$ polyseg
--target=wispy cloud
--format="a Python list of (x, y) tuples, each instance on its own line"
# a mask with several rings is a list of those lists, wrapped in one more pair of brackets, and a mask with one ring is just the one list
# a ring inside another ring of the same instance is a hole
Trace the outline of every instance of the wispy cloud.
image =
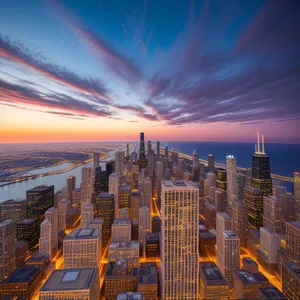
[(4, 58), (27, 67), (42, 74), (50, 79), (58, 82), (81, 92), (95, 95), (103, 99), (110, 100), (109, 90), (101, 80), (81, 76), (76, 73), (54, 63), (45, 58), (41, 53), (29, 48), (23, 43), (18, 41), (14, 41), (7, 37), (0, 35), (0, 57)]
[(54, 0), (47, 0), (50, 6), (62, 22), (63, 22), (84, 42), (97, 54), (101, 60), (107, 67), (110, 71), (121, 79), (131, 84), (135, 82), (141, 78), (142, 74), (140, 70), (136, 66), (130, 59), (119, 52), (112, 46), (98, 33), (97, 34), (90, 29), (74, 14), (65, 6), (61, 2)]

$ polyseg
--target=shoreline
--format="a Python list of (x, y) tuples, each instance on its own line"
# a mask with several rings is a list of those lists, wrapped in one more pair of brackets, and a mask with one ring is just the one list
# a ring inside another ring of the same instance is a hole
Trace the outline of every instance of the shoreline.
[[(65, 173), (73, 170), (83, 165), (91, 163), (93, 161), (92, 157), (91, 159), (75, 163), (73, 163), (70, 167), (49, 172), (39, 174), (29, 175), (23, 177), (19, 179), (12, 180), (2, 184), (1, 181), (0, 182), (0, 187), (2, 187), (16, 183), (26, 181), (37, 178), (42, 177), (59, 174)], [(105, 153), (105, 155), (101, 156), (100, 160), (107, 159), (110, 155), (109, 153)], [(5, 182), (4, 179), (2, 182)]]

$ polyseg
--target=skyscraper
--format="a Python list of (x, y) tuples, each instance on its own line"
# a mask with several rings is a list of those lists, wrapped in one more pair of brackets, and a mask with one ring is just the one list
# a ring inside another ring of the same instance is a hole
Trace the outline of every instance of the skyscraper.
[(72, 210), (71, 209), (71, 202), (65, 198), (58, 203), (58, 215), (59, 229), (62, 230), (62, 229), (65, 230), (66, 226), (66, 218), (68, 211)]
[(245, 200), (244, 199), (244, 187), (245, 189), (247, 179), (245, 174), (241, 173), (237, 173), (236, 175), (237, 191), (237, 199)]
[(217, 263), (220, 268), (221, 266), (221, 262), (224, 255), (223, 241), (224, 237), (224, 231), (227, 231), (232, 230), (232, 219), (227, 213), (223, 212), (218, 212), (216, 215), (216, 243)]
[(91, 168), (85, 167), (81, 169), (82, 173), (81, 192), (81, 205), (85, 203), (91, 203), (91, 199), (93, 190), (93, 169)]
[(121, 175), (115, 172), (109, 175), (109, 192), (110, 194), (114, 194), (115, 206), (114, 211), (115, 209), (115, 218), (117, 218), (119, 217), (118, 212), (118, 193), (121, 182)]
[(94, 171), (98, 166), (99, 168), (100, 158), (100, 153), (94, 153), (93, 156), (93, 165)]
[(157, 145), (157, 158), (159, 161), (160, 157), (160, 143), (158, 140)]
[(141, 200), (140, 204), (143, 206), (148, 205), (150, 208), (152, 197), (152, 183), (151, 178), (146, 176), (142, 171), (139, 177), (138, 184), (138, 189), (140, 193), (141, 198), (139, 199)]
[(222, 252), (220, 263), (220, 268), (223, 274), (227, 281), (230, 288), (234, 287), (233, 286), (234, 271), (240, 269), (240, 239), (233, 231), (229, 230), (224, 230), (223, 235), (221, 247), (221, 254)]
[(124, 158), (124, 152), (119, 150), (115, 153), (115, 171), (117, 174), (121, 174), (121, 176), (123, 172)]
[(76, 177), (71, 175), (67, 177), (67, 199), (73, 203), (72, 200), (72, 192), (75, 190), (76, 186)]
[(161, 276), (162, 284), (161, 299), (198, 299), (199, 287), (198, 243), (199, 239), (199, 192), (198, 188), (189, 182), (181, 181), (162, 181), (162, 234), (161, 238), (162, 244), (161, 249), (162, 258), (161, 260), (162, 268)]
[(300, 220), (300, 172), (295, 172), (294, 175), (294, 196), (296, 204), (297, 214), (298, 212), (298, 218), (296, 219)]
[(258, 188), (257, 188), (250, 186), (246, 186), (244, 190), (244, 194), (245, 200), (248, 206), (248, 218), (250, 226), (251, 226), (256, 229), (259, 230), (260, 227), (263, 226), (263, 195), (262, 191)]
[(16, 239), (16, 225), (15, 220), (11, 219), (8, 219), (4, 220), (0, 220), (0, 281), (1, 281), (6, 277), (15, 269), (16, 265), (15, 257)]
[(51, 243), (52, 247), (52, 254), (54, 254), (57, 252), (58, 246), (58, 240), (59, 222), (59, 211), (57, 208), (53, 207), (52, 207), (46, 211), (45, 215), (45, 219), (47, 220), (51, 223), (52, 233), (51, 235), (52, 239)]
[(149, 231), (150, 233), (150, 211), (149, 206), (143, 206), (139, 208), (139, 242), (142, 244), (143, 248), (143, 252), (145, 255), (146, 241), (146, 235)]
[(45, 212), (54, 205), (54, 186), (48, 186), (43, 185), (36, 187), (26, 192), (27, 196), (28, 204), (28, 218), (34, 218), (38, 220), (38, 231), (39, 231), (39, 227), (44, 217)]
[(298, 265), (300, 265), (300, 223), (299, 221), (297, 222), (287, 222), (286, 225), (286, 253), (287, 259), (293, 262)]
[(261, 190), (264, 196), (272, 195), (272, 180), (270, 174), (270, 167), (269, 156), (266, 155), (264, 147), (264, 137), (262, 134), (262, 145), (260, 145), (260, 134), (258, 133), (256, 149), (254, 156), (253, 154), (252, 163), (252, 175), (251, 186), (258, 188)]
[(148, 141), (148, 147), (147, 152), (148, 156), (147, 159), (147, 171), (151, 179), (152, 177), (153, 179), (154, 173), (154, 150), (152, 149), (152, 145), (151, 141)]
[(220, 168), (216, 170), (216, 184), (217, 188), (218, 188), (222, 189), (226, 191), (227, 189), (227, 175), (226, 170), (225, 170), (221, 168)]
[(199, 160), (199, 156), (195, 149), (192, 154), (193, 161), (192, 166), (193, 180), (194, 182), (198, 182), (199, 181), (200, 171)]
[(232, 203), (232, 199), (233, 200), (237, 198), (237, 170), (236, 159), (234, 156), (230, 155), (229, 154), (226, 158), (227, 179), (227, 198), (228, 204), (231, 208)]
[(82, 212), (81, 213), (82, 216), (81, 221), (81, 228), (88, 228), (90, 223), (94, 218), (95, 212), (95, 205), (90, 203), (86, 203), (82, 208)]
[(112, 230), (111, 241), (112, 243), (125, 242), (131, 242), (132, 226), (131, 221), (128, 219), (115, 219), (112, 225)]
[(272, 196), (264, 196), (263, 199), (263, 226), (271, 228), (274, 232), (279, 233), (282, 231), (282, 222), (283, 218), (282, 211), (282, 207), (279, 200), (276, 197)]
[(102, 234), (103, 246), (104, 248), (107, 244), (111, 236), (111, 227), (114, 220), (114, 194), (106, 193), (101, 193), (96, 199), (96, 216), (97, 218), (101, 218), (104, 220), (102, 228), (103, 229)]
[(248, 226), (248, 208), (247, 203), (243, 200), (238, 199), (234, 199), (232, 202), (232, 210), (233, 226), (232, 230), (240, 237), (241, 246), (246, 247), (247, 245), (247, 238), (249, 233)]
[(215, 171), (214, 160), (214, 156), (211, 154), (209, 154), (208, 157), (208, 168), (210, 173), (214, 173)]
[(95, 171), (94, 186), (94, 192), (98, 195), (102, 192), (108, 192), (108, 176), (106, 170), (102, 170), (102, 167), (100, 166), (98, 167), (97, 167)]
[(146, 159), (145, 149), (144, 134), (142, 131), (140, 134), (140, 141), (139, 158), (139, 170), (145, 169), (147, 164)]
[(0, 219), (11, 219), (11, 218), (17, 221), (19, 221), (27, 218), (27, 199), (12, 199), (5, 201), (0, 204), (0, 215), (1, 213)]
[(49, 220), (45, 219), (41, 224), (40, 230), (39, 247), (39, 252), (42, 253), (48, 254), (50, 259), (52, 258), (52, 226)]
[(293, 262), (291, 261), (284, 261), (282, 267), (282, 289), (284, 296), (288, 299), (296, 300), (299, 299), (300, 274), (300, 267)]

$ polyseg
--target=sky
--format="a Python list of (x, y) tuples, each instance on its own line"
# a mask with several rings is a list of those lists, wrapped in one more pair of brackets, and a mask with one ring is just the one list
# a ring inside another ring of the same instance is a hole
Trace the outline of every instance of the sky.
[(257, 131), (264, 133), (266, 142), (287, 143), (300, 143), (300, 2), (291, 0), (252, 1), (244, 0), (217, 1), (185, 0), (88, 0), (53, 0), (27, 1), (0, 1), (0, 143), (24, 142), (79, 141), (106, 141), (137, 140), (142, 129), (145, 133), (145, 140), (181, 141), (255, 141)]

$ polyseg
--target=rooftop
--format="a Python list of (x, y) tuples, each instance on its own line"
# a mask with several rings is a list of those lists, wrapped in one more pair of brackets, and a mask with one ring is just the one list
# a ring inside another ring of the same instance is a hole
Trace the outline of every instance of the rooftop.
[(252, 273), (246, 270), (236, 270), (235, 272), (243, 282), (249, 284), (261, 282), (268, 282), (268, 280), (263, 274), (259, 272), (255, 273)]
[(224, 219), (226, 219), (230, 220), (232, 218), (225, 212), (218, 212), (217, 215), (218, 215)]
[(54, 270), (48, 279), (45, 283), (40, 290), (40, 292), (45, 292), (50, 290), (53, 291), (70, 290), (89, 289), (93, 281), (98, 274), (97, 268), (86, 268), (74, 269), (70, 269)]
[(244, 261), (248, 264), (256, 264), (254, 265), (258, 264), (250, 257), (244, 257), (243, 259), (243, 263)]
[(98, 229), (94, 228), (83, 228), (79, 229), (74, 229), (70, 234), (65, 237), (65, 240), (86, 239), (94, 239), (99, 237), (100, 233), (100, 232)]
[(49, 210), (49, 212), (53, 212), (57, 210), (57, 208), (53, 207), (49, 208), (46, 212), (46, 214)]
[(295, 221), (297, 222), (287, 222), (287, 224), (288, 224), (295, 228), (300, 229), (300, 221)]
[(115, 219), (112, 225), (112, 226), (117, 225), (127, 225), (131, 224), (131, 220), (129, 219), (125, 219), (117, 218), (119, 219)]
[(142, 294), (141, 292), (122, 292), (118, 294), (116, 300), (141, 300), (143, 299)]
[(156, 232), (148, 232), (146, 235), (146, 241), (158, 241), (159, 239), (159, 234)]
[(160, 217), (156, 215), (152, 217), (152, 221), (161, 221)]
[(26, 220), (22, 220), (17, 223), (17, 225), (30, 225), (38, 221), (35, 219), (24, 219)]
[(101, 218), (96, 218), (92, 219), (93, 220), (89, 223), (92, 224), (103, 224), (104, 222), (105, 221)]
[(33, 256), (32, 256), (28, 259), (26, 261), (26, 265), (27, 263), (31, 264), (47, 261), (49, 261), (49, 256), (48, 254), (40, 253), (40, 254)]
[(27, 201), (26, 197), (25, 199), (18, 198), (16, 199), (10, 199), (5, 201), (1, 203), (1, 205), (6, 204), (6, 205), (13, 204), (17, 204), (27, 202)]
[(260, 288), (259, 287), (259, 291), (263, 294), (264, 298), (265, 299), (282, 300), (286, 299), (282, 293), (274, 286), (270, 285), (271, 286)]
[(290, 261), (284, 261), (283, 264), (288, 267), (299, 280), (300, 280), (300, 267), (295, 264), (294, 262)]
[(140, 263), (140, 266), (138, 270), (138, 283), (139, 285), (144, 284), (156, 284), (158, 283), (157, 274), (156, 264), (154, 263)]
[(227, 285), (227, 281), (226, 280), (223, 276), (220, 270), (214, 262), (201, 262), (200, 265), (200, 270), (202, 270), (202, 273), (200, 274), (203, 274), (209, 286), (210, 285)]
[(122, 184), (119, 188), (119, 191), (129, 192), (131, 190), (131, 186), (126, 184)]
[(188, 182), (183, 180), (163, 180), (162, 183), (166, 188), (195, 188), (195, 186), (192, 182)]
[(114, 194), (105, 192), (103, 192), (96, 197), (98, 198), (108, 198), (113, 199), (114, 198)]
[(131, 191), (131, 196), (139, 196), (142, 194), (140, 192), (136, 191), (132, 192)]
[(121, 249), (124, 248), (139, 249), (139, 242), (118, 242), (114, 243), (111, 243), (109, 246), (109, 250)]
[(74, 207), (76, 208), (73, 208), (67, 212), (67, 216), (68, 214), (69, 216), (77, 213), (80, 209), (79, 207)]
[(15, 221), (16, 220), (10, 219), (5, 219), (1, 220), (0, 218), (0, 228), (6, 227), (6, 226), (14, 223)]
[(234, 238), (239, 237), (231, 230), (226, 230), (222, 233), (226, 236), (224, 237), (230, 238)]
[(41, 192), (45, 191), (50, 188), (54, 188), (53, 184), (52, 186), (42, 185), (41, 185), (36, 187), (35, 187), (29, 190), (27, 190), (27, 194), (29, 191), (29, 193), (36, 192)]
[(15, 269), (8, 277), (1, 282), (1, 284), (16, 283), (27, 283), (31, 281), (35, 276), (36, 274), (40, 272), (40, 269), (35, 265), (25, 265), (24, 267), (20, 267)]

